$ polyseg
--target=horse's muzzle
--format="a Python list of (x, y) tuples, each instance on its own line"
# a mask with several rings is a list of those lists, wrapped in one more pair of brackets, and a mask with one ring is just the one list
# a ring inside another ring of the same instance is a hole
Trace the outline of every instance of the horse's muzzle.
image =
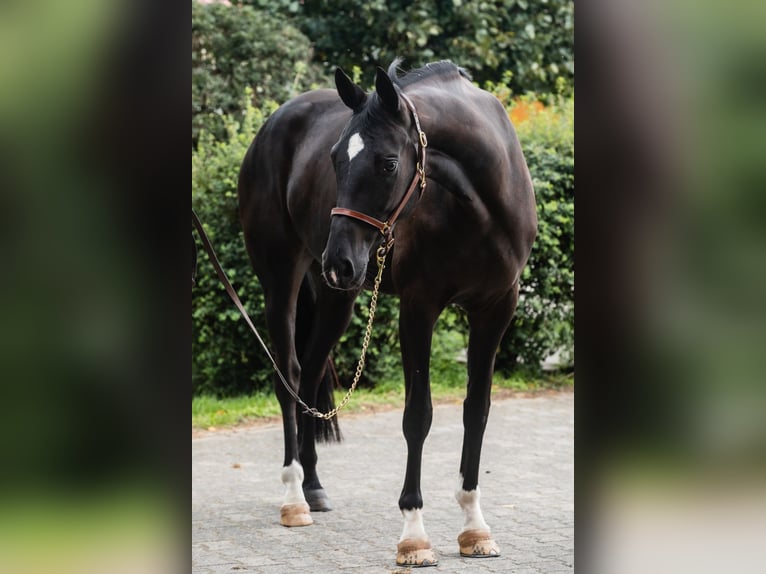
[(353, 263), (349, 258), (342, 257), (323, 267), (323, 272), (325, 279), (330, 286), (337, 289), (348, 289), (354, 286), (355, 270)]
[(365, 280), (368, 257), (354, 257), (350, 250), (342, 248), (331, 249), (328, 247), (323, 254), (322, 261), (322, 274), (326, 283), (332, 288), (342, 290), (356, 290), (360, 288)]

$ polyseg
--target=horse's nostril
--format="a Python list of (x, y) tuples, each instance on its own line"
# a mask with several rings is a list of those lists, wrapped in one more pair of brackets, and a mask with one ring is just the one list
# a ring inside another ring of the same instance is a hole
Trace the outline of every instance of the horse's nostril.
[(326, 281), (330, 286), (343, 289), (349, 286), (353, 281), (355, 274), (355, 267), (351, 259), (337, 253), (336, 256), (330, 260), (323, 261), (323, 270)]
[(354, 266), (351, 260), (346, 258), (342, 258), (338, 264), (338, 273), (341, 280), (351, 280), (354, 276)]

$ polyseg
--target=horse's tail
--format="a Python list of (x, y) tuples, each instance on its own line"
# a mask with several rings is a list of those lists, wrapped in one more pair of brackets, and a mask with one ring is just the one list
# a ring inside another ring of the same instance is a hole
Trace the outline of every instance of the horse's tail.
[[(301, 408), (299, 405), (298, 410), (299, 416), (297, 417), (298, 437), (300, 443), (305, 423), (314, 424), (315, 438), (316, 442), (320, 442), (329, 443), (342, 441), (342, 436), (339, 427), (337, 415), (328, 420), (321, 418), (300, 416)], [(316, 409), (324, 414), (335, 408), (335, 403), (333, 394), (333, 390), (337, 384), (337, 375), (332, 364), (332, 360), (328, 358), (328, 364), (320, 382), (317, 395)]]
[[(312, 325), (316, 300), (316, 291), (309, 274), (304, 279), (299, 292), (296, 319), (296, 349), (301, 356), (305, 347)], [(335, 408), (333, 389), (341, 386), (331, 358), (328, 358), (326, 367), (318, 387), (316, 409), (325, 414)], [(310, 422), (314, 425), (316, 442), (339, 442), (343, 439), (338, 425), (337, 415), (329, 420), (311, 417)], [(298, 432), (299, 440), (302, 435), (304, 422), (307, 417), (298, 416)], [(298, 414), (302, 407), (298, 406)]]
[[(317, 404), (317, 409), (321, 412), (328, 412), (335, 408), (335, 404), (333, 391), (339, 384), (337, 375), (331, 358), (328, 358), (328, 363), (318, 389)], [(337, 414), (329, 420), (323, 419), (315, 419), (315, 434), (317, 442), (340, 442), (342, 438), (339, 427)]]

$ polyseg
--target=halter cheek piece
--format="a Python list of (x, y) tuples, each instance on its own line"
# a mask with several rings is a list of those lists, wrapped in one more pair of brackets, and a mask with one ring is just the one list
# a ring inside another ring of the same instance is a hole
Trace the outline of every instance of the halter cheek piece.
[(422, 131), (417, 113), (413, 103), (406, 95), (400, 94), (411, 112), (418, 134), (418, 144), (416, 145), (418, 158), (415, 174), (407, 191), (393, 212), (385, 222), (379, 220), (373, 217), (351, 209), (336, 207), (331, 210), (331, 216), (340, 215), (351, 217), (374, 227), (380, 231), (384, 239), (383, 247), (386, 252), (394, 243), (393, 228), (399, 216), (419, 185), (421, 196), (426, 186), (426, 178), (425, 171), (427, 140), (425, 132)]

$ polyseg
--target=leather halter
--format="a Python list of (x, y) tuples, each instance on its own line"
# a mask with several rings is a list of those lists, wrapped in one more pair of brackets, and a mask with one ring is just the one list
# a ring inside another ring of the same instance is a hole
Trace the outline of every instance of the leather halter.
[(400, 94), (411, 112), (418, 134), (417, 154), (418, 158), (415, 174), (406, 193), (387, 220), (383, 222), (373, 217), (351, 209), (336, 207), (331, 210), (331, 216), (341, 215), (353, 218), (363, 222), (379, 230), (383, 236), (386, 251), (393, 243), (393, 228), (399, 216), (419, 185), (419, 197), (426, 188), (426, 178), (425, 171), (427, 140), (425, 132), (421, 128), (419, 118), (413, 103), (406, 95)]

